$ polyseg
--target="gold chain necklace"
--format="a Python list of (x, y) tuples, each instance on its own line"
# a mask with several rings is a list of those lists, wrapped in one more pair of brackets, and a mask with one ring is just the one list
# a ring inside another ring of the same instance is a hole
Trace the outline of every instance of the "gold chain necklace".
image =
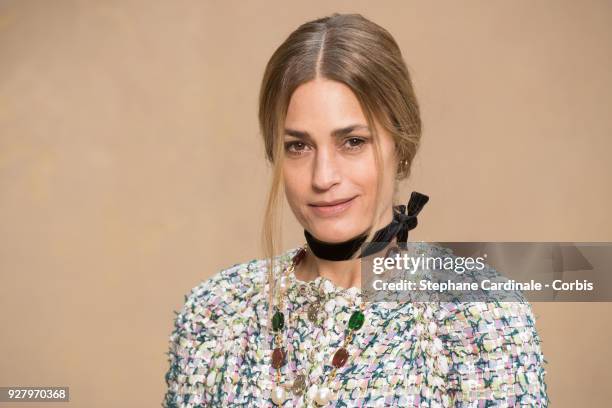
[[(274, 332), (274, 348), (272, 354), (272, 367), (276, 369), (276, 384), (272, 390), (272, 399), (275, 404), (282, 405), (288, 398), (288, 390), (297, 395), (302, 395), (306, 387), (306, 375), (302, 374), (297, 375), (292, 383), (286, 384), (281, 383), (281, 369), (287, 362), (286, 351), (283, 347), (282, 340), (282, 332), (285, 327), (284, 304), (284, 295), (287, 289), (285, 285), (282, 291), (278, 291), (276, 310), (272, 318), (272, 328)], [(353, 338), (354, 332), (360, 329), (365, 321), (364, 311), (366, 303), (362, 301), (359, 309), (353, 312), (348, 323), (348, 331), (341, 346), (335, 352), (332, 361), (333, 368), (328, 377), (327, 385), (317, 386), (316, 382), (311, 385), (312, 396), (317, 405), (324, 405), (334, 398), (334, 394), (329, 384), (335, 379), (338, 369), (344, 366), (350, 357), (347, 349)], [(307, 243), (293, 256), (290, 264), (285, 270), (281, 279), (293, 273), (295, 268), (307, 253)], [(308, 319), (315, 322), (321, 303), (320, 298), (309, 306)], [(312, 349), (308, 360), (312, 360)], [(311, 366), (308, 375), (312, 372)]]

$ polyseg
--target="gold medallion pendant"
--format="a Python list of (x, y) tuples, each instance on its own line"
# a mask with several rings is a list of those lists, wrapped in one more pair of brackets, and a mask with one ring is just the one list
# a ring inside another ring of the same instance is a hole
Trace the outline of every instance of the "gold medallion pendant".
[(308, 319), (313, 323), (317, 323), (318, 321), (320, 311), (321, 307), (321, 303), (317, 300), (310, 305), (307, 312)]
[(306, 385), (306, 379), (304, 374), (300, 374), (298, 375), (297, 375), (293, 383), (291, 388), (292, 392), (296, 395), (301, 395), (305, 389)]

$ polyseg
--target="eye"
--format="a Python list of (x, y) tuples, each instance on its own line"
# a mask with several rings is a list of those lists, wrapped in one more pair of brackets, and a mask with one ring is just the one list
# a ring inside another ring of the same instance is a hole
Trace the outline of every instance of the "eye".
[(291, 154), (298, 155), (302, 153), (305, 149), (307, 145), (303, 142), (299, 141), (291, 141), (289, 142), (285, 142), (284, 147), (285, 145), (285, 150), (286, 152)]
[(363, 138), (359, 137), (350, 137), (345, 140), (345, 144), (346, 144), (348, 149), (351, 150), (357, 150), (361, 148), (361, 146), (367, 142), (367, 140)]

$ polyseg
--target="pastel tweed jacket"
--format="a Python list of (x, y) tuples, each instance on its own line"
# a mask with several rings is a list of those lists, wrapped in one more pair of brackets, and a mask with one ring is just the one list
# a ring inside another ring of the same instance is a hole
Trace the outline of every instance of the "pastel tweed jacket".
[[(477, 407), (548, 406), (544, 362), (534, 318), (529, 302), (519, 299), (515, 302), (371, 302), (365, 309), (365, 325), (356, 332), (348, 349), (350, 357), (330, 384), (335, 394), (327, 407)], [(161, 407), (275, 407), (271, 395), (276, 370), (271, 366), (273, 336), (268, 319), (268, 291), (266, 261), (261, 259), (234, 265), (218, 272), (192, 289), (176, 317), (169, 341), (169, 368), (165, 377), (167, 388)], [(284, 332), (288, 363), (281, 368), (283, 380), (292, 381), (297, 372), (306, 372), (308, 384), (322, 383), (332, 369), (332, 355), (342, 343), (347, 322), (354, 308), (361, 304), (361, 290), (357, 288), (341, 289), (324, 276), (305, 283), (290, 273), (285, 302), (290, 320)], [(308, 305), (321, 293), (325, 294), (325, 320), (315, 325), (307, 316)], [(283, 407), (315, 407), (312, 396), (307, 390), (300, 395), (291, 395)], [(300, 247), (289, 250), (278, 257), (281, 267), (287, 266)], [(433, 253), (440, 250), (428, 245), (427, 250)]]

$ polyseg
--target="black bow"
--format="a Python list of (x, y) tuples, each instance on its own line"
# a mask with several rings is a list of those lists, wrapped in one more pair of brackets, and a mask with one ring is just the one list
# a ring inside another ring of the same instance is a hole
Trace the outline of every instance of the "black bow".
[(394, 206), (394, 221), (399, 224), (397, 233), (396, 234), (398, 244), (402, 250), (406, 248), (408, 236), (408, 232), (416, 227), (418, 224), (417, 216), (429, 199), (428, 196), (415, 191), (413, 191), (407, 205), (400, 205)]

